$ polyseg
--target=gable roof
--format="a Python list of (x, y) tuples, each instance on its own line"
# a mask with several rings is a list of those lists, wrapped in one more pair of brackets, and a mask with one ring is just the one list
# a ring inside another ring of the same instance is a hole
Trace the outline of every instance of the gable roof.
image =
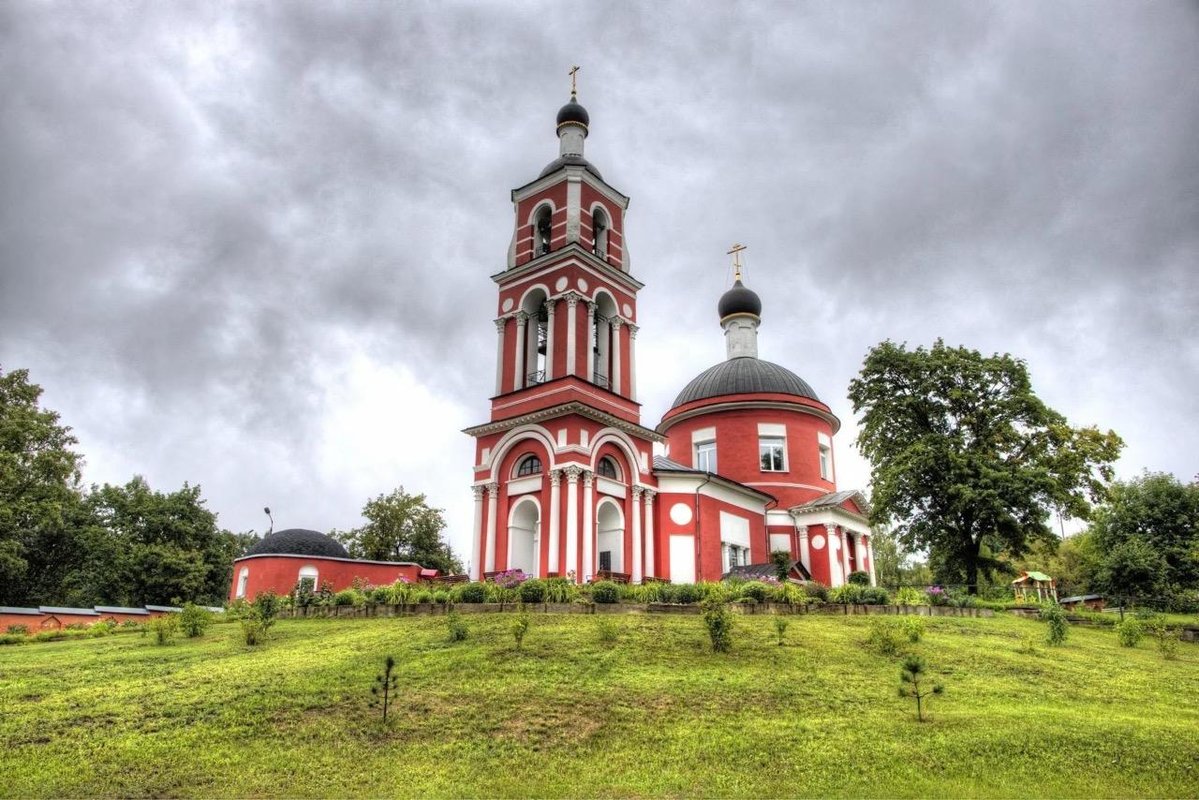
[[(825, 494), (810, 501), (795, 506), (788, 510), (795, 512), (800, 512), (816, 510), (826, 508), (839, 508), (843, 511), (865, 517), (869, 516), (870, 506), (863, 493), (857, 490), (844, 490)], [(859, 511), (844, 507), (847, 502), (851, 502)]]
[[(777, 569), (773, 562), (735, 566), (721, 576), (721, 580), (732, 578), (751, 580), (757, 580), (768, 577), (777, 577)], [(811, 580), (811, 575), (800, 561), (791, 561), (788, 570), (788, 574), (796, 572), (801, 580)]]

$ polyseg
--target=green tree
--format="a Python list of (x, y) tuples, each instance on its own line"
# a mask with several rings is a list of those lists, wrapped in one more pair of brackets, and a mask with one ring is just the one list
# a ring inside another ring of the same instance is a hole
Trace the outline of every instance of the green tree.
[(409, 494), (401, 486), (389, 494), (376, 497), (365, 504), (361, 514), (367, 519), (367, 524), (347, 532), (332, 531), (332, 535), (345, 545), (351, 556), (362, 559), (415, 562), (427, 568), (435, 568), (444, 573), (461, 573), (464, 569), (442, 537), (446, 525), (442, 510), (428, 507), (425, 494)]
[(72, 450), (77, 441), (68, 427), (59, 423), (59, 414), (39, 406), (42, 388), (28, 381), (28, 370), (15, 370), (7, 373), (0, 372), (0, 604), (24, 603), (43, 590), (36, 563), (43, 546), (67, 552), (70, 548), (64, 546), (79, 508), (82, 456)]
[(1164, 558), (1154, 547), (1141, 539), (1134, 537), (1120, 543), (1104, 556), (1099, 568), (1096, 580), (1096, 587), (1111, 598), (1118, 600), (1123, 604), (1128, 601), (1135, 602), (1148, 600), (1152, 605), (1163, 591), (1167, 566)]
[(1055, 536), (1047, 522), (1051, 508), (1081, 519), (1088, 517), (1092, 502), (1100, 501), (1123, 443), (1114, 432), (1070, 427), (1063, 416), (1045, 405), (1033, 392), (1025, 363), (1007, 354), (985, 357), (971, 349), (946, 347), (940, 339), (929, 349), (907, 350), (905, 346), (886, 341), (869, 351), (860, 375), (850, 383), (850, 398), (861, 417), (858, 447), (872, 464), (872, 521), (879, 525), (894, 521), (899, 543), (910, 549), (928, 549), (932, 559), (960, 573), (972, 592), (976, 592), (980, 572), (999, 568), (998, 556), (1021, 557), (1033, 542)]
[(901, 581), (900, 572), (903, 559), (896, 538), (880, 528), (875, 528), (872, 532), (870, 537), (875, 569), (875, 574), (878, 585), (893, 588), (899, 586)]
[[(1107, 504), (1097, 509), (1091, 529), (1098, 550), (1113, 555), (1122, 544), (1136, 540), (1147, 544), (1163, 561), (1159, 590), (1166, 592), (1181, 589), (1199, 589), (1199, 482), (1183, 484), (1171, 474), (1145, 473), (1135, 480), (1113, 484)], [(1121, 558), (1128, 560), (1130, 553)]]

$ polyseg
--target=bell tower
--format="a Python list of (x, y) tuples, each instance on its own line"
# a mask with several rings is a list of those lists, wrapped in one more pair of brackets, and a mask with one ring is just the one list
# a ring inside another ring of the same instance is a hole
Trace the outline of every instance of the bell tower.
[[(464, 431), (476, 438), (475, 486), (476, 521), (472, 571), (475, 577), (514, 567), (538, 576), (571, 574), (581, 582), (599, 570), (594, 539), (595, 505), (599, 500), (592, 484), (603, 461), (603, 479), (624, 486), (621, 520), (640, 513), (631, 507), (632, 488), (652, 479), (652, 443), (663, 437), (641, 426), (636, 387), (637, 292), (644, 286), (632, 276), (623, 226), (630, 199), (610, 185), (584, 154), (592, 120), (577, 98), (576, 67), (571, 70), (571, 99), (556, 113), (557, 156), (533, 180), (511, 192), (515, 221), (505, 269), (491, 276), (497, 287), (495, 388), (488, 422)], [(633, 574), (632, 564), (617, 560)]]

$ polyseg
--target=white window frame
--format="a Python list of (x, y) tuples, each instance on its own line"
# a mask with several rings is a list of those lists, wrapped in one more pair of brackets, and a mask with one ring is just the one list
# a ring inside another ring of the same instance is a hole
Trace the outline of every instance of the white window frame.
[(831, 438), (824, 434), (819, 432), (818, 437), (818, 454), (821, 478), (827, 481), (834, 482), (833, 474), (832, 447)]
[(248, 567), (243, 567), (240, 571), (237, 590), (235, 597), (236, 599), (245, 598), (250, 571)]
[[(786, 441), (785, 437), (759, 435), (759, 463), (760, 471), (765, 472), (787, 472)], [(779, 463), (778, 467), (768, 467), (763, 464), (763, 458), (767, 447), (773, 449), (778, 448)]]
[(717, 473), (717, 453), (715, 440), (709, 440), (694, 443), (694, 457), (695, 469), (711, 473)]

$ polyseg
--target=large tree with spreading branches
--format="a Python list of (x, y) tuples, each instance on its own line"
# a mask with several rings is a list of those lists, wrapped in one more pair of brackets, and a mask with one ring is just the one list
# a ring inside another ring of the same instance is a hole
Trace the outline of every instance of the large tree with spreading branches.
[(1020, 558), (1034, 542), (1055, 538), (1049, 522), (1051, 512), (1087, 519), (1093, 503), (1102, 499), (1123, 441), (1112, 431), (1071, 427), (1063, 416), (1043, 403), (1033, 391), (1025, 362), (1006, 354), (985, 357), (975, 350), (947, 347), (940, 339), (928, 350), (885, 341), (868, 352), (861, 374), (850, 383), (850, 398), (861, 419), (857, 446), (872, 465), (872, 522), (891, 523), (903, 546), (930, 550), (930, 555), (963, 578), (972, 593), (976, 592), (980, 571), (989, 572), (1000, 566), (999, 556)]

